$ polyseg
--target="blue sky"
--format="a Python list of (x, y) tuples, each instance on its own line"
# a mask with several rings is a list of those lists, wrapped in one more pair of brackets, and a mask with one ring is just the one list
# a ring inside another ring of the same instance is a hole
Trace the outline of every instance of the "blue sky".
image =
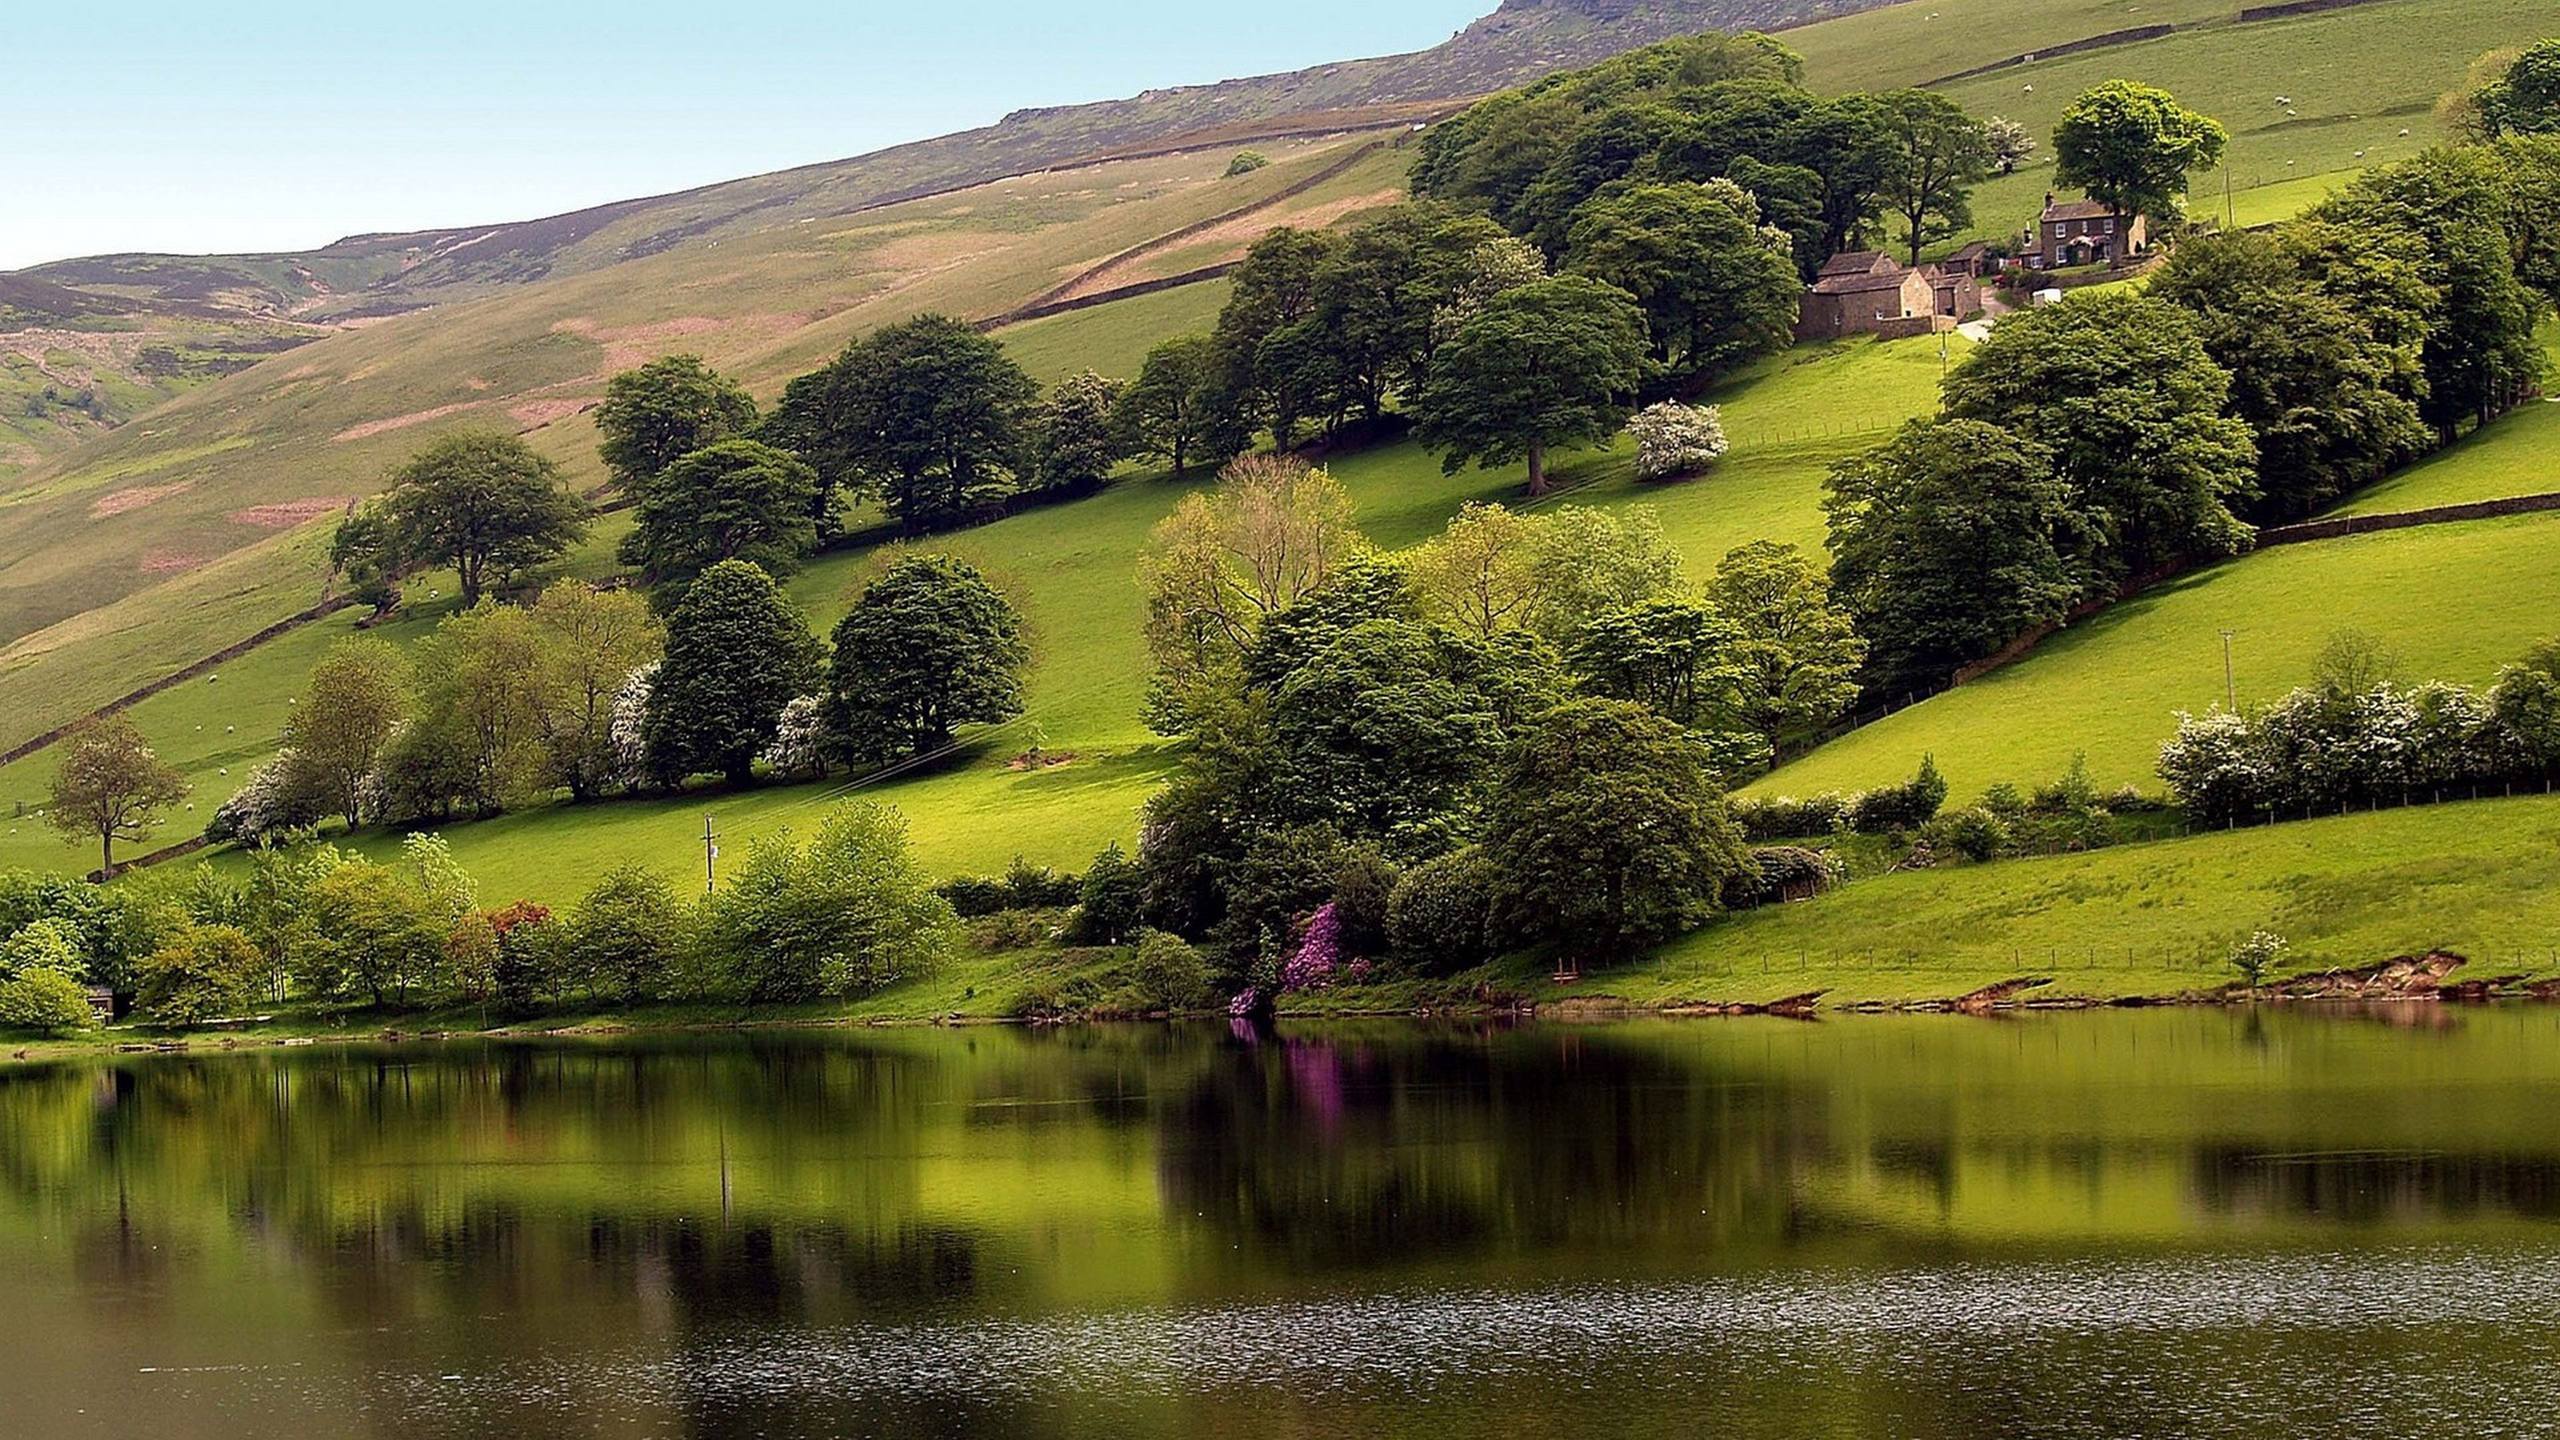
[(1122, 0), (1109, 4), (976, 0), (714, 3), (434, 0), (418, 5), (146, 0), (142, 3), (9, 5), (0, 51), (0, 269), (112, 250), (227, 252), (309, 248), (350, 233), (519, 219), (865, 151), (993, 121), (1006, 111), (1429, 46), (1493, 6), (1495, 0), (1295, 0), (1277, 6), (1211, 0)]

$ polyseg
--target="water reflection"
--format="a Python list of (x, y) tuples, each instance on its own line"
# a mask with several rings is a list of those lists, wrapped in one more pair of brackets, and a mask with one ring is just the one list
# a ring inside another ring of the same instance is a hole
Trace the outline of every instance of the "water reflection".
[[(48, 1435), (303, 1425), (314, 1433), (804, 1434), (1227, 1433), (1239, 1406), (1295, 1434), (1626, 1432), (1777, 1434), (2285, 1434), (2306, 1410), (2407, 1433), (2497, 1433), (2503, 1416), (2549, 1413), (2532, 1365), (2474, 1373), (2482, 1335), (2513, 1362), (2558, 1351), (2560, 1136), (2539, 1121), (2560, 1089), (2560, 1014), (2397, 1006), (2351, 1017), (2295, 1011), (1772, 1022), (870, 1032), (253, 1052), (0, 1070), (1, 1411)], [(2411, 1376), (2471, 1376), (2467, 1400), (2416, 1412), (2396, 1397)], [(2300, 1395), (2298, 1367), (2326, 1376), (2327, 1400)]]

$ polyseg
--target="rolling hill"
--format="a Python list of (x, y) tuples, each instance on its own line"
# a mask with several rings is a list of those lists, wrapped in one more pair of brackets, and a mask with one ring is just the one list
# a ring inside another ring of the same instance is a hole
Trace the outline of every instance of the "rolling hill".
[[(927, 308), (1000, 319), (1132, 249), (1131, 279), (1229, 259), (1273, 223), (1328, 224), (1401, 193), (1411, 114), (1344, 107), (1403, 104), (1384, 91), (1320, 91), (1310, 125), (1238, 119), (1170, 154), (1134, 153), (849, 213), (740, 212), (650, 254), (614, 254), (644, 223), (628, 215), (563, 246), (554, 273), (437, 282), (450, 303), (345, 330), (190, 391), (0, 486), (0, 746), (36, 734), (322, 598), (326, 520), (436, 427), (474, 420), (515, 425), (586, 487), (602, 480), (583, 410), (610, 371), (670, 350), (698, 351), (766, 395), (867, 328)], [(2426, 109), (2478, 51), (2540, 33), (2548, 15), (2517, 0), (2381, 0), (2306, 14), (2256, 15), (2223, 0), (2077, 3), (2022, 14), (2009, 0), (1924, 0), (1791, 29), (1817, 89), (1938, 81), (1971, 107), (2045, 126), (2076, 88), (2103, 74), (2156, 80), (2233, 124), (2235, 214), (2278, 215), (2437, 134)], [(2403, 628), (2412, 670), (2476, 679), (2534, 636), (2527, 590), (2549, 591), (2560, 517), (2454, 526), (2275, 551), (2201, 573), (2063, 636), (2012, 669), (1823, 748), (1765, 783), (1795, 792), (1899, 777), (1932, 748), (1964, 792), (1996, 779), (2046, 779), (2081, 747), (2107, 780), (2144, 778), (2170, 710), (2219, 693), (2219, 617), (2242, 611), (2267, 628), (2243, 678), (2276, 690), (2294, 682), (2325, 632), (2323, 601), (2356, 594), (2369, 629)], [(1135, 716), (1143, 679), (1132, 568), (1148, 530), (1179, 489), (1134, 476), (1100, 496), (935, 541), (983, 566), (1024, 610), (1035, 652), (1029, 715), (938, 770), (874, 787), (908, 814), (926, 858), (943, 870), (993, 870), (1015, 854), (1070, 867), (1134, 828), (1134, 811), (1169, 759)], [(1654, 505), (1699, 575), (1744, 540), (1821, 541), (1820, 483), (1828, 464), (1932, 406), (1945, 353), (1927, 340), (1806, 347), (1762, 361), (1718, 391), (1736, 449), (1706, 481), (1639, 491), (1622, 454), (1589, 452), (1562, 469), (1577, 503)], [(537, 899), (564, 899), (603, 863), (633, 857), (681, 870), (696, 862), (704, 807), (736, 838), (811, 818), (840, 790), (806, 786), (531, 812), (450, 830), (465, 863)], [(135, 707), (144, 732), (198, 781), (198, 810), (168, 827), (176, 839), (271, 750), (299, 676), (352, 621), (343, 614), (297, 630)], [(1155, 341), (1206, 325), (1225, 289), (1209, 281), (1001, 327), (997, 334), (1043, 380), (1088, 367), (1126, 375)], [(1382, 543), (1418, 540), (1466, 499), (1509, 492), (1510, 475), (1450, 476), (1410, 444), (1335, 459)], [(2532, 485), (2557, 407), (2541, 407), (2374, 491), (2481, 499)], [(0, 865), (79, 862), (25, 813), (50, 767), (42, 753), (0, 767)], [(822, 556), (791, 587), (820, 624), (837, 616), (877, 555), (856, 549)], [(1639, 4), (1508, 5), (1492, 20), (1546, 34), (1669, 13)], [(1977, 197), (1985, 232), (2016, 229), (2049, 183), (2040, 162)], [(1248, 177), (1223, 178), (1224, 159), (1249, 134), (1277, 163)], [(427, 579), (392, 639), (415, 639), (441, 611)], [(579, 574), (610, 571), (611, 523), (575, 559)], [(2273, 112), (2268, 74), (2285, 73), (2298, 117)], [(1074, 757), (1056, 766), (1016, 766), (1031, 745)]]

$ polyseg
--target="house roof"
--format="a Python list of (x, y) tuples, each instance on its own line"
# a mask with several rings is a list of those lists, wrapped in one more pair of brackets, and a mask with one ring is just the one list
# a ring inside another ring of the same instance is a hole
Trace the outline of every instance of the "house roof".
[(1874, 273), (1850, 273), (1823, 276), (1811, 287), (1812, 293), (1830, 295), (1898, 290), (1914, 272), (1904, 271), (1897, 266), (1890, 271)]
[(1987, 242), (1977, 240), (1968, 243), (1951, 252), (1947, 259), (1951, 261), (1958, 261), (1978, 258), (1986, 254), (1988, 250)]
[(2115, 212), (2103, 203), (2088, 199), (2056, 202), (2047, 206), (2042, 213), (2042, 219), (2049, 222), (2111, 217)]
[(1819, 272), (1822, 278), (1842, 275), (1883, 273), (1883, 267), (1895, 266), (1890, 257), (1881, 251), (1861, 250), (1840, 253), (1825, 260)]

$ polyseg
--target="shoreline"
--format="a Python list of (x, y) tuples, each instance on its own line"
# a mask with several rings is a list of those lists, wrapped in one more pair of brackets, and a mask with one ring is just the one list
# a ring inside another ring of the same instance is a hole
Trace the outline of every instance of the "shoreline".
[[(2049, 991), (2053, 977), (2017, 976), (1957, 996), (1827, 1002), (1828, 989), (1763, 1001), (1725, 1001), (1691, 998), (1646, 1002), (1605, 994), (1552, 994), (1496, 999), (1278, 1006), (1268, 1019), (1299, 1022), (1342, 1020), (1594, 1021), (1768, 1017), (1804, 1021), (1875, 1015), (1983, 1016), (2121, 1009), (2358, 1004), (2471, 1004), (2560, 1002), (2560, 980), (2511, 975), (2451, 981), (2467, 958), (2440, 950), (2351, 969), (2335, 969), (2279, 979), (2253, 989), (2236, 982), (2216, 990), (2108, 995)], [(431, 1023), (454, 1012), (275, 1014), (240, 1026), (170, 1031), (119, 1025), (77, 1036), (5, 1044), (0, 1061), (38, 1063), (80, 1056), (185, 1055), (333, 1045), (594, 1038), (613, 1035), (1014, 1026), (1033, 1029), (1234, 1019), (1222, 1008), (1051, 1017), (963, 1011), (888, 1010), (876, 1013), (793, 1013), (780, 1009), (731, 1013), (571, 1011), (478, 1027)]]

